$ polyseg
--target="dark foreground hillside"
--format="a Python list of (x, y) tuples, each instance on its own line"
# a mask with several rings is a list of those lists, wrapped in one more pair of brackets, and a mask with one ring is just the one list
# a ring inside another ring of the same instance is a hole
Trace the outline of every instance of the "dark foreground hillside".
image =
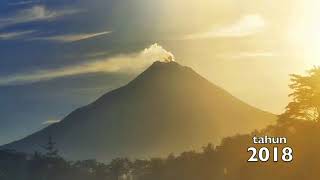
[[(291, 120), (290, 121), (280, 120), (277, 125), (268, 127), (264, 130), (250, 134), (243, 135), (239, 135), (223, 139), (222, 143), (218, 146), (214, 146), (210, 144), (204, 147), (202, 152), (188, 151), (176, 156), (171, 154), (166, 158), (155, 158), (147, 160), (131, 160), (124, 158), (115, 159), (108, 164), (99, 163), (94, 160), (81, 161), (75, 162), (68, 162), (59, 157), (54, 148), (48, 148), (46, 154), (42, 154), (36, 153), (31, 156), (10, 151), (0, 151), (0, 180), (67, 180), (71, 179), (86, 180), (111, 180), (124, 179), (147, 180), (196, 180), (200, 179), (205, 180), (213, 179), (236, 180), (271, 180), (297, 180), (306, 179), (310, 180), (320, 178), (320, 157), (318, 153), (320, 146), (320, 125), (314, 122)], [(246, 162), (250, 155), (247, 151), (247, 148), (252, 145), (252, 135), (263, 135), (284, 136), (288, 138), (288, 144), (284, 145), (294, 148), (294, 160), (290, 163), (279, 162), (251, 163)]]

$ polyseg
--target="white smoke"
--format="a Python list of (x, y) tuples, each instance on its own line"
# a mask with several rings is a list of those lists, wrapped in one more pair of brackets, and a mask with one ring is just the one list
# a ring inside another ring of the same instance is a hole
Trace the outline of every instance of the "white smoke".
[(170, 62), (175, 61), (174, 55), (170, 52), (166, 50), (161, 46), (156, 43), (145, 49), (144, 49), (142, 53), (145, 58), (149, 58), (153, 60), (157, 60), (163, 62)]

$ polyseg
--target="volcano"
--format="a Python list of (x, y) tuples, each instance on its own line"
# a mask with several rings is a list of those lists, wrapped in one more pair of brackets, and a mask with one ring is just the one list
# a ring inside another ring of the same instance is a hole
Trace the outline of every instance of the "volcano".
[(95, 159), (108, 161), (116, 157), (123, 157), (144, 158), (167, 155), (193, 149), (198, 149), (209, 142), (218, 143), (222, 137), (234, 135), (240, 133), (246, 133), (266, 126), (275, 121), (276, 115), (260, 110), (245, 103), (230, 94), (221, 88), (213, 84), (188, 67), (183, 66), (173, 61), (169, 62), (161, 62), (157, 61), (137, 77), (126, 85), (107, 93), (89, 105), (79, 108), (72, 112), (62, 120), (22, 139), (3, 146), (2, 148), (11, 149), (29, 153), (42, 150), (41, 146), (46, 144), (49, 136), (53, 138), (62, 156), (71, 159)]

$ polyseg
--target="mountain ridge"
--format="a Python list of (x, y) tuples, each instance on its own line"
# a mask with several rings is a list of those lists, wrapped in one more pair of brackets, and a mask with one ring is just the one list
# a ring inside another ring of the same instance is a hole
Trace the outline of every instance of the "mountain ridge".
[[(274, 120), (276, 116), (255, 108), (243, 102), (201, 76), (189, 67), (183, 66), (175, 62), (161, 62), (157, 61), (126, 85), (105, 94), (92, 103), (77, 109), (68, 115), (64, 119), (22, 139), (3, 146), (3, 148), (15, 149), (19, 151), (31, 152), (39, 149), (39, 144), (45, 144), (46, 140), (49, 135), (53, 137), (64, 156), (73, 159), (85, 159), (92, 158), (109, 160), (118, 156), (141, 157), (161, 156), (172, 152), (176, 153), (188, 149), (196, 149), (209, 142), (216, 142), (224, 136), (248, 132), (256, 128), (261, 128)], [(236, 118), (242, 120), (234, 127)]]

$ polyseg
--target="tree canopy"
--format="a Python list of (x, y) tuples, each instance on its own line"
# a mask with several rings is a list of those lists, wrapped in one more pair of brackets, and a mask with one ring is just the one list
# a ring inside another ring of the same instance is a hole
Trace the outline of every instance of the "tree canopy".
[(292, 99), (292, 102), (289, 103), (284, 114), (281, 116), (283, 117), (291, 119), (310, 120), (318, 122), (320, 117), (320, 67), (315, 67), (307, 72), (307, 75), (297, 75), (295, 74), (291, 75), (291, 81), (292, 83), (288, 86), (294, 91), (289, 95)]

